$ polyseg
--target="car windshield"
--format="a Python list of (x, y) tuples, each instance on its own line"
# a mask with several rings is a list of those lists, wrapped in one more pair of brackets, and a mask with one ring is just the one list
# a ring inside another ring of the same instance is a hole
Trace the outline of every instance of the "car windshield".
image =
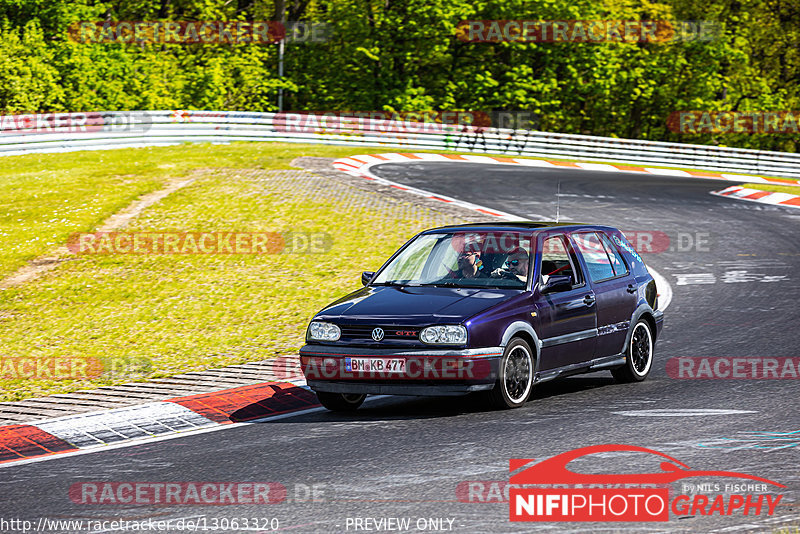
[(388, 264), (380, 271), (371, 285), (398, 285), (464, 287), (526, 288), (530, 264), (530, 235), (511, 231), (471, 231), (462, 232), (423, 234), (410, 243)]

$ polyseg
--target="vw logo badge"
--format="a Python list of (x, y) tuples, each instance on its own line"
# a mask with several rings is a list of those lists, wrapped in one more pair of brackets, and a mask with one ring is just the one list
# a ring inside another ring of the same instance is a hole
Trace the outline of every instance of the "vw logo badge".
[(380, 328), (375, 328), (372, 332), (371, 336), (373, 340), (377, 341), (381, 341), (384, 337), (384, 330)]

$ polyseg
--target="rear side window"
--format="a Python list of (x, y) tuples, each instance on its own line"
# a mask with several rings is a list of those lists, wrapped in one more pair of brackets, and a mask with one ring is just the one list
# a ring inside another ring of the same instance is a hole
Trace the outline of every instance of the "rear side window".
[(622, 276), (628, 274), (628, 268), (621, 254), (608, 237), (608, 236), (603, 233), (598, 233), (600, 236), (610, 260), (615, 276)]
[(594, 232), (588, 233), (576, 233), (572, 236), (578, 250), (584, 259), (588, 270), (590, 279), (595, 282), (615, 277), (615, 271), (608, 253), (598, 234)]

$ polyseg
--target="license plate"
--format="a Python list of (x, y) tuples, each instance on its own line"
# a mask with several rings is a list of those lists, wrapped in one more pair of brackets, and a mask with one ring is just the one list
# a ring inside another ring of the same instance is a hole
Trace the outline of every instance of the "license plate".
[(345, 367), (348, 372), (372, 372), (395, 373), (403, 373), (405, 370), (405, 359), (375, 358), (345, 358)]

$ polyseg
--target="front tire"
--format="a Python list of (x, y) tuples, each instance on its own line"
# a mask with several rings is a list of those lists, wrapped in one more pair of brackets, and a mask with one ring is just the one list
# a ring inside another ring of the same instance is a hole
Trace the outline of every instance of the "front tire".
[(321, 404), (327, 409), (334, 412), (349, 411), (353, 411), (357, 410), (366, 398), (366, 394), (352, 394), (342, 393), (320, 392), (315, 392)]
[(612, 374), (617, 381), (625, 383), (636, 382), (640, 382), (646, 379), (652, 367), (654, 345), (651, 328), (646, 320), (641, 319), (635, 324), (627, 352), (626, 365), (611, 370)]
[(518, 408), (525, 404), (529, 397), (533, 388), (534, 366), (534, 360), (531, 349), (527, 342), (520, 338), (514, 338), (506, 347), (500, 363), (499, 376), (494, 388), (489, 393), (489, 401), (493, 407), (501, 409), (509, 409)]

